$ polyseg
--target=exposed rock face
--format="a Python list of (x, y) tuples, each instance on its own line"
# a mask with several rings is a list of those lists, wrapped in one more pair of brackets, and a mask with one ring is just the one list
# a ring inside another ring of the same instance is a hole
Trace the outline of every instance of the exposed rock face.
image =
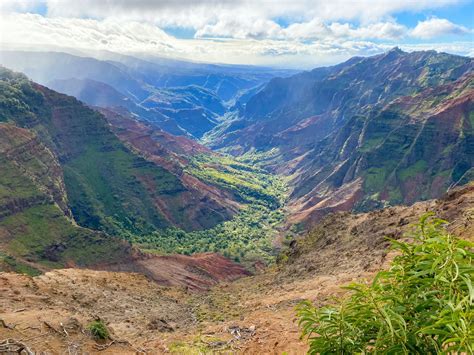
[(250, 274), (244, 267), (225, 258), (220, 255), (212, 253), (207, 253), (203, 254), (196, 254), (191, 256), (181, 255), (155, 256), (143, 256), (135, 260), (131, 263), (120, 263), (106, 266), (106, 270), (134, 272), (138, 272), (146, 275), (158, 283), (165, 286), (178, 286), (197, 291), (203, 291), (220, 282), (229, 282)]
[(67, 216), (72, 216), (68, 206), (63, 177), (62, 169), (55, 156), (50, 150), (41, 143), (39, 139), (32, 131), (20, 128), (10, 124), (0, 123), (0, 155), (1, 163), (3, 174), (7, 174), (7, 169), (6, 165), (9, 165), (24, 176), (30, 179), (32, 183), (38, 190), (44, 193), (44, 196), (30, 197), (16, 196), (12, 194), (4, 194), (2, 206), (0, 208), (0, 216), (5, 217), (11, 214), (20, 212), (25, 208), (31, 207), (42, 202), (47, 203), (54, 201)]
[(469, 119), (474, 113), (474, 76), (468, 75), (451, 84), (442, 85), (434, 89), (427, 89), (416, 95), (408, 97), (402, 97), (363, 118), (356, 117), (345, 124), (337, 133), (331, 134), (321, 142), (320, 146), (309, 153), (312, 155), (294, 167), (301, 173), (293, 181), (294, 186), (292, 207), (297, 211), (294, 217), (295, 221), (318, 219), (321, 210), (332, 206), (332, 200), (336, 199), (340, 210), (368, 210), (381, 207), (387, 204), (410, 204), (416, 201), (439, 197), (451, 187), (466, 183), (474, 176), (474, 137), (473, 122)]
[(273, 171), (291, 176), (293, 188), (290, 205), (293, 223), (319, 219), (331, 211), (366, 210), (383, 207), (388, 204), (410, 203), (439, 196), (451, 186), (465, 183), (473, 177), (474, 156), (473, 135), (473, 59), (429, 51), (408, 53), (395, 49), (384, 54), (366, 58), (355, 58), (334, 67), (320, 68), (285, 79), (275, 79), (249, 100), (239, 119), (233, 121), (212, 145), (218, 148), (224, 147), (237, 155), (252, 150), (278, 152), (266, 163)]

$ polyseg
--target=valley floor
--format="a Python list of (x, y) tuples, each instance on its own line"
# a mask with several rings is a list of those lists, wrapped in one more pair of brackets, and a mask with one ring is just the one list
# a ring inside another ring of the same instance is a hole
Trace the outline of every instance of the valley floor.
[[(338, 213), (327, 217), (307, 235), (298, 240), (286, 253), (279, 265), (254, 276), (244, 277), (236, 281), (221, 283), (205, 291), (196, 291), (177, 286), (163, 286), (140, 274), (74, 269), (56, 270), (34, 277), (10, 273), (0, 273), (0, 344), (3, 339), (15, 339), (35, 351), (59, 354), (96, 353), (110, 354), (131, 353), (196, 353), (303, 354), (308, 348), (301, 338), (293, 309), (301, 300), (309, 299), (321, 305), (343, 294), (339, 287), (353, 280), (369, 278), (386, 265), (392, 256), (387, 250), (388, 244), (385, 237), (402, 238), (423, 213), (430, 210), (451, 222), (448, 229), (463, 238), (472, 239), (474, 235), (474, 184), (449, 193), (444, 199), (417, 203), (409, 207), (394, 207), (363, 214)], [(84, 330), (89, 322), (97, 318), (102, 319), (112, 332), (110, 340), (98, 344)]]

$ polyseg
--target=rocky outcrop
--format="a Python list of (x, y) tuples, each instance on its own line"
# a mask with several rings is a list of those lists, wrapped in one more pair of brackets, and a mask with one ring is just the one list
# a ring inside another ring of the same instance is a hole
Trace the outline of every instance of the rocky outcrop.
[(295, 240), (287, 252), (288, 259), (280, 277), (286, 277), (290, 278), (342, 273), (347, 273), (353, 275), (360, 273), (378, 271), (388, 259), (390, 240), (403, 238), (414, 230), (414, 225), (419, 222), (419, 218), (425, 213), (432, 212), (438, 217), (448, 221), (447, 229), (456, 236), (464, 239), (473, 240), (474, 234), (474, 182), (465, 186), (456, 188), (445, 194), (440, 199), (418, 202), (409, 206), (400, 206), (390, 207), (366, 213), (358, 213), (340, 212), (328, 215), (308, 227), (310, 231)]

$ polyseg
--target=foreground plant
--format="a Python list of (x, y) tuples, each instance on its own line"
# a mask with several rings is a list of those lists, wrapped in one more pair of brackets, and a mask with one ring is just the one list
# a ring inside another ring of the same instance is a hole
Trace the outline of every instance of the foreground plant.
[(434, 218), (432, 214), (425, 214), (420, 221), (410, 243), (391, 240), (394, 249), (400, 254), (394, 258), (389, 270), (379, 272), (371, 284), (355, 283), (344, 288), (350, 291), (348, 297), (330, 306), (316, 308), (309, 302), (302, 303), (297, 310), (303, 335), (308, 338), (310, 346), (309, 354), (333, 354), (378, 353), (401, 354), (474, 353), (474, 288), (472, 282), (474, 275), (474, 243), (456, 238), (445, 230), (446, 221)]
[(89, 324), (87, 328), (90, 332), (93, 337), (97, 339), (105, 339), (109, 338), (109, 332), (106, 326), (102, 320), (95, 320)]

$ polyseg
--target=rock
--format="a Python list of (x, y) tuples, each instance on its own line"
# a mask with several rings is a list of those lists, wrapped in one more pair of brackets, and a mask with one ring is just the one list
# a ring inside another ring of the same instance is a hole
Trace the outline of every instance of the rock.
[(147, 328), (147, 329), (152, 330), (156, 330), (160, 332), (172, 332), (176, 329), (175, 328), (165, 320), (160, 318), (155, 318), (148, 323)]

